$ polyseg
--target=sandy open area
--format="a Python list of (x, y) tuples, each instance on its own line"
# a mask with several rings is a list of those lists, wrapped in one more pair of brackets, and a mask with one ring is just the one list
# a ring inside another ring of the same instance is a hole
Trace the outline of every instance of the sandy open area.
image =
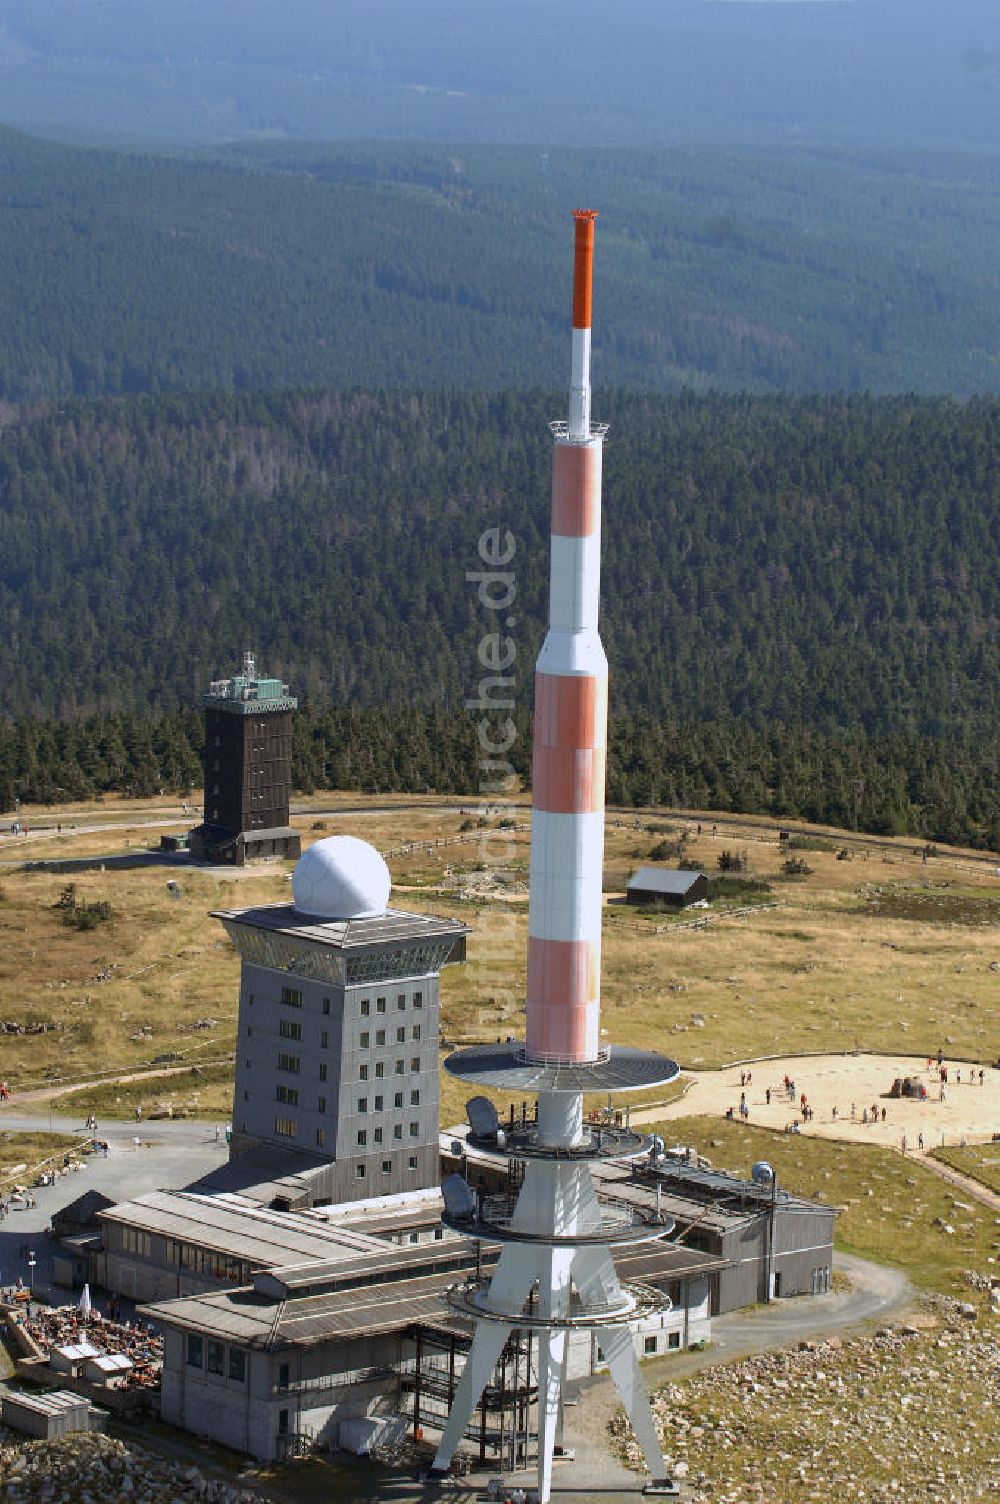
[[(904, 1133), (909, 1147), (916, 1149), (922, 1132), (927, 1150), (942, 1143), (987, 1142), (1000, 1130), (1000, 1070), (986, 1068), (983, 1086), (979, 1084), (979, 1064), (945, 1059), (948, 1075), (944, 1102), (940, 1100), (941, 1082), (936, 1058), (929, 1070), (927, 1057), (823, 1054), (771, 1060), (746, 1068), (736, 1067), (689, 1073), (689, 1088), (682, 1099), (665, 1107), (633, 1113), (633, 1122), (675, 1120), (698, 1114), (723, 1116), (730, 1106), (738, 1114), (741, 1092), (741, 1070), (749, 1069), (752, 1080), (745, 1090), (750, 1124), (780, 1130), (797, 1118), (804, 1134), (900, 1148)], [(914, 1077), (928, 1088), (926, 1101), (887, 1096), (896, 1077)], [(816, 1116), (803, 1123), (798, 1102), (803, 1091)], [(783, 1088), (786, 1074), (795, 1082), (795, 1097), (792, 1101)], [(878, 1123), (870, 1122), (873, 1105), (878, 1109)], [(862, 1122), (867, 1107), (870, 1123)]]

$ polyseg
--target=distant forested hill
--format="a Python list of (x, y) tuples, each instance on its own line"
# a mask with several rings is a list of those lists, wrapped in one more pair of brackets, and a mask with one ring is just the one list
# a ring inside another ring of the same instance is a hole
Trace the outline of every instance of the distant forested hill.
[[(477, 539), (491, 525), (512, 532), (517, 699), (528, 704), (547, 576), (548, 417), (562, 412), (564, 400), (535, 394), (290, 394), (85, 401), (0, 427), (0, 671), (4, 716), (164, 710), (188, 704), (249, 645), (317, 708), (329, 703), (458, 705), (476, 690), (478, 642), (498, 624), (476, 597)], [(594, 413), (612, 423), (606, 458), (603, 620), (616, 712), (840, 731), (996, 738), (1000, 725), (1000, 400), (974, 400), (600, 397)]]
[(710, 3), (695, 0), (526, 0), (456, 4), (451, 0), (60, 0), (3, 0), (0, 4), (0, 99), (10, 122), (68, 139), (201, 142), (274, 136), (295, 139), (359, 138), (567, 142), (581, 145), (696, 142), (832, 142), (997, 147), (1000, 27), (995, 0), (866, 0), (862, 3)]
[(21, 404), (75, 395), (192, 390), (276, 389), (302, 386), (494, 390), (555, 385), (567, 365), (570, 207), (593, 202), (602, 210), (595, 299), (595, 378), (600, 389), (974, 393), (1000, 389), (1000, 167), (994, 157), (881, 156), (820, 150), (607, 152), (528, 148), (375, 146), (241, 148), (209, 159), (156, 159), (68, 149), (0, 130), (0, 400)]

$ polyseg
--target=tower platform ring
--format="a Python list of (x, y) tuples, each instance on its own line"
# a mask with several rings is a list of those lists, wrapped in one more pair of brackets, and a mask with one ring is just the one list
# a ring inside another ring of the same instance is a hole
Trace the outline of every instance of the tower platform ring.
[(618, 1046), (609, 1048), (597, 1061), (580, 1063), (533, 1060), (526, 1054), (524, 1045), (517, 1040), (503, 1043), (476, 1045), (455, 1052), (446, 1058), (444, 1065), (450, 1074), (470, 1085), (517, 1092), (611, 1093), (634, 1091), (671, 1083), (681, 1073), (677, 1062), (654, 1052)]
[(676, 1225), (671, 1217), (658, 1220), (627, 1203), (604, 1199), (598, 1203), (602, 1221), (599, 1225), (579, 1232), (546, 1231), (513, 1227), (512, 1222), (517, 1206), (517, 1198), (503, 1195), (481, 1197), (478, 1210), (468, 1217), (457, 1216), (445, 1210), (441, 1222), (457, 1234), (485, 1242), (562, 1248), (621, 1247), (656, 1241), (670, 1235)]
[(653, 1287), (634, 1283), (621, 1286), (622, 1300), (612, 1305), (585, 1307), (578, 1306), (565, 1314), (543, 1316), (537, 1312), (507, 1311), (484, 1304), (481, 1299), (489, 1290), (490, 1279), (470, 1281), (450, 1288), (447, 1294), (448, 1303), (456, 1313), (468, 1319), (500, 1323), (521, 1329), (593, 1329), (620, 1324), (640, 1316), (669, 1307), (669, 1299)]
[(518, 1120), (513, 1128), (500, 1124), (504, 1142), (468, 1136), (465, 1143), (479, 1155), (501, 1159), (538, 1160), (562, 1164), (581, 1164), (606, 1160), (637, 1159), (650, 1154), (654, 1136), (620, 1128), (584, 1122), (584, 1136), (579, 1143), (569, 1146), (555, 1146), (540, 1141), (538, 1126), (533, 1122), (522, 1123)]

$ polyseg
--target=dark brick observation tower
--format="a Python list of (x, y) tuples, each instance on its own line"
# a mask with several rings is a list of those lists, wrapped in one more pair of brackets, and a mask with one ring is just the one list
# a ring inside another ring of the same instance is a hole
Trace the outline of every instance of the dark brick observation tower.
[(254, 656), (246, 653), (240, 676), (212, 682), (205, 698), (204, 803), (203, 824), (190, 833), (191, 855), (211, 862), (243, 865), (249, 860), (279, 857), (297, 858), (300, 854), (300, 836), (289, 826), (292, 720), (298, 702), (280, 680), (258, 677)]

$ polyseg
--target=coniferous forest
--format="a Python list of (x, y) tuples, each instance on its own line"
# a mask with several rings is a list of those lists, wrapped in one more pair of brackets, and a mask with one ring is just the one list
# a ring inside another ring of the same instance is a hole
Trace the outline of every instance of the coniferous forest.
[[(474, 792), (480, 787), (475, 716), (464, 708), (483, 674), (476, 650), (487, 632), (510, 631), (519, 732), (510, 760), (529, 779), (531, 670), (540, 639), (547, 568), (548, 418), (562, 411), (563, 398), (536, 393), (352, 393), (110, 398), (11, 414), (0, 432), (0, 661), (7, 729), (0, 745), (0, 798), (68, 799), (114, 789), (198, 786), (199, 699), (210, 679), (234, 670), (243, 647), (256, 647), (262, 668), (288, 679), (305, 704), (297, 722), (295, 775), (299, 785)], [(594, 414), (613, 423), (606, 456), (603, 627), (612, 673), (611, 800), (766, 812), (1000, 848), (996, 737), (1000, 718), (1000, 511), (996, 457), (1000, 401), (911, 398), (643, 397), (603, 396)], [(511, 534), (514, 601), (501, 619), (477, 595), (478, 539), (493, 526)]]

